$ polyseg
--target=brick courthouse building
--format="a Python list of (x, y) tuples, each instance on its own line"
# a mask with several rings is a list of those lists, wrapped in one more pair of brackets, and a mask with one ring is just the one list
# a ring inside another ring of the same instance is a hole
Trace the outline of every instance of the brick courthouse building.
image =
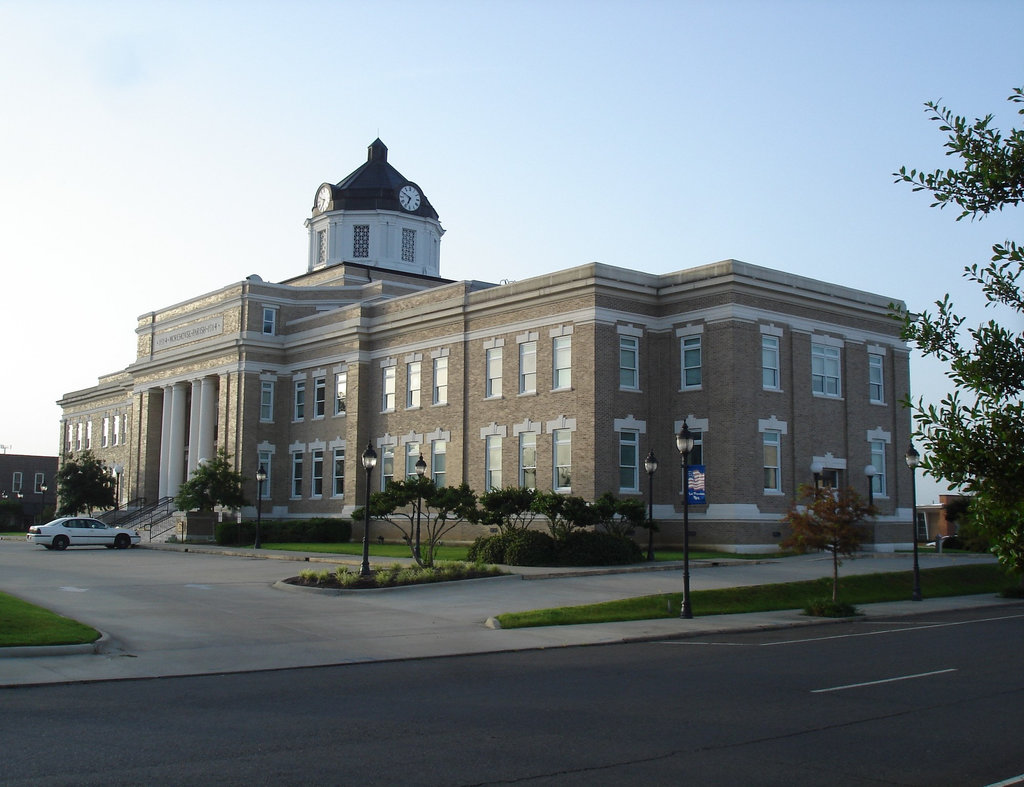
[(268, 473), (262, 508), (265, 517), (292, 518), (346, 514), (366, 500), (360, 455), (369, 442), (380, 456), (372, 486), (411, 474), (421, 453), (438, 483), (467, 483), (477, 491), (518, 484), (594, 498), (605, 492), (649, 500), (643, 458), (652, 449), (661, 463), (654, 477), (653, 501), (662, 543), (680, 543), (683, 481), (674, 439), (684, 419), (699, 438), (690, 462), (706, 470), (706, 503), (689, 507), (693, 543), (741, 551), (770, 549), (780, 540), (780, 518), (800, 483), (812, 481), (811, 464), (818, 461), (825, 481), (867, 491), (866, 465), (875, 467), (874, 500), (881, 514), (873, 528), (876, 549), (909, 543), (911, 476), (902, 459), (910, 438), (910, 418), (898, 402), (909, 390), (909, 354), (885, 297), (729, 260), (661, 276), (594, 263), (524, 280), (498, 284), (440, 278), (439, 249), (443, 230), (424, 192), (387, 162), (387, 148), (376, 139), (364, 164), (339, 183), (318, 186), (310, 215), (307, 272), (277, 284), (254, 276), (139, 317), (135, 362), (62, 399), (61, 456), (88, 448), (121, 474), (121, 502), (171, 496), (199, 463), (223, 447), (249, 480), (262, 462)]

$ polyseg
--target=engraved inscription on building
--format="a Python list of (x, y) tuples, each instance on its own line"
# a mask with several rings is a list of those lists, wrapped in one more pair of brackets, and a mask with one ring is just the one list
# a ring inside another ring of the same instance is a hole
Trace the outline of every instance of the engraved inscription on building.
[(222, 334), (224, 329), (223, 317), (217, 317), (212, 319), (182, 327), (178, 329), (156, 335), (153, 341), (153, 351), (156, 352), (192, 342), (199, 341), (214, 336)]

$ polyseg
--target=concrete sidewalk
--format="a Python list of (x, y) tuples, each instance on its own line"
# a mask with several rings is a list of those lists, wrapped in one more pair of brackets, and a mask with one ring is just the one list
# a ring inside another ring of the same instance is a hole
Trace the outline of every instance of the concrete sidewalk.
[[(310, 564), (359, 564), (358, 558), (186, 545), (161, 545), (159, 549), (90, 552), (85, 559), (62, 561), (59, 578), (41, 576), (56, 553), (0, 548), (0, 589), (92, 625), (105, 633), (98, 645), (60, 649), (0, 649), (0, 686), (180, 676), (332, 665), (697, 636), (740, 631), (828, 624), (794, 611), (508, 630), (488, 628), (487, 619), (505, 612), (578, 604), (681, 590), (681, 565), (660, 563), (615, 569), (518, 569), (509, 577), (336, 594), (280, 584)], [(691, 561), (692, 589), (763, 584), (831, 575), (830, 557), (809, 556), (776, 560)], [(1022, 607), (1024, 603), (986, 595), (862, 606), (866, 619), (989, 606)], [(867, 556), (843, 563), (842, 575), (903, 570), (909, 566), (909, 556)], [(923, 556), (921, 568), (977, 561), (975, 556)]]

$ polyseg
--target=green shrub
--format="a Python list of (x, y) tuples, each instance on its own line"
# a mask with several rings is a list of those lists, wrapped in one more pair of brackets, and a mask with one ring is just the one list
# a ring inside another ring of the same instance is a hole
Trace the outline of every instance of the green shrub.
[(818, 598), (807, 603), (804, 607), (804, 613), (809, 616), (830, 617), (851, 617), (860, 614), (856, 608), (850, 604), (838, 601), (834, 601), (830, 598)]
[(471, 562), (505, 564), (505, 542), (500, 533), (495, 535), (483, 535), (476, 538), (467, 550), (467, 559)]
[(642, 558), (642, 553), (638, 545), (629, 538), (611, 533), (584, 531), (572, 531), (556, 545), (556, 565), (577, 566), (622, 565), (640, 562)]
[(505, 542), (505, 561), (507, 565), (530, 566), (540, 566), (555, 565), (556, 549), (555, 542), (549, 534), (532, 530), (520, 530), (510, 532), (503, 535)]
[[(261, 542), (268, 543), (345, 543), (351, 540), (352, 525), (350, 520), (342, 518), (316, 518), (301, 520), (263, 520), (260, 525)], [(255, 521), (245, 521), (240, 524), (233, 522), (221, 522), (216, 525), (216, 540), (218, 544), (250, 544), (255, 542), (256, 526)]]

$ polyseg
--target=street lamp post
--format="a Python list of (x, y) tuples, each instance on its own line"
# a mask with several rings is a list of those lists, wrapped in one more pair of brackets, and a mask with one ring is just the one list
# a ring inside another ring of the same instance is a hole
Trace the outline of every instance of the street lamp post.
[(263, 485), (267, 478), (267, 474), (263, 465), (261, 462), (256, 473), (256, 478), (258, 487), (257, 498), (257, 511), (256, 532), (254, 545), (254, 549), (261, 549), (261, 523), (262, 493)]
[(120, 488), (121, 477), (124, 469), (121, 464), (115, 464), (113, 467), (113, 471), (115, 475), (116, 482), (115, 487), (115, 512), (119, 510)]
[(372, 447), (372, 443), (368, 441), (367, 447), (361, 457), (363, 466), (366, 471), (366, 500), (364, 510), (364, 529), (362, 547), (362, 563), (360, 573), (360, 577), (371, 577), (369, 562), (369, 537), (371, 482), (372, 471), (377, 462), (377, 454)]
[(649, 477), (648, 488), (649, 495), (648, 516), (648, 530), (649, 536), (646, 560), (649, 561), (654, 561), (653, 544), (653, 534), (654, 530), (653, 511), (653, 477), (658, 467), (658, 462), (652, 448), (644, 461), (644, 467)]
[(417, 475), (417, 501), (414, 555), (417, 563), (421, 565), (420, 544), (420, 538), (421, 532), (420, 528), (421, 520), (422, 499), (421, 486), (418, 480), (424, 477), (426, 470), (426, 463), (421, 452), (418, 460), (415, 464), (415, 471)]
[(684, 619), (689, 619), (693, 617), (690, 599), (689, 552), (689, 530), (688, 519), (689, 497), (689, 482), (688, 459), (694, 445), (694, 439), (684, 419), (682, 428), (676, 438), (677, 448), (681, 454), (684, 485), (683, 521), (684, 527), (684, 564), (683, 569), (684, 589), (680, 617)]
[(912, 601), (922, 601), (920, 582), (917, 529), (916, 479), (916, 469), (920, 463), (920, 455), (911, 443), (905, 455), (905, 461), (911, 472), (912, 514), (913, 575)]
[(813, 461), (810, 466), (814, 481), (815, 490), (817, 491), (820, 487), (824, 467), (822, 463), (817, 461)]
[(869, 505), (873, 507), (873, 500), (874, 488), (873, 479), (877, 474), (877, 470), (873, 464), (868, 464), (864, 469), (864, 473), (867, 479)]

